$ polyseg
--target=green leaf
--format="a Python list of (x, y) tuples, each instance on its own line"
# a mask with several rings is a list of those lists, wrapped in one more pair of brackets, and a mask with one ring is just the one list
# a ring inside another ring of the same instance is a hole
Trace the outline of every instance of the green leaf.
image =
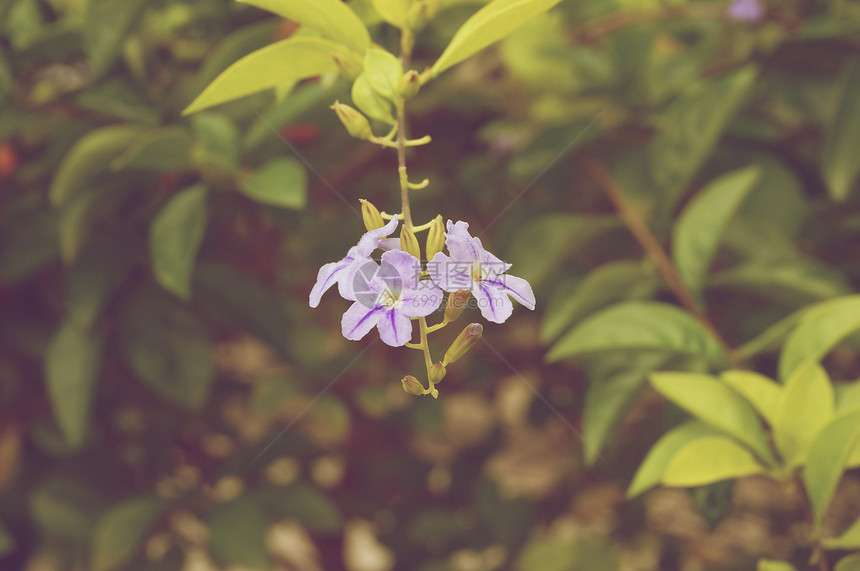
[(86, 433), (94, 387), (101, 363), (103, 341), (99, 336), (92, 332), (87, 324), (73, 319), (67, 319), (56, 333), (51, 341), (45, 356), (45, 371), (48, 393), (55, 417), (69, 445), (75, 449), (83, 443)]
[(801, 258), (784, 260), (753, 260), (715, 275), (707, 284), (712, 287), (727, 287), (751, 291), (776, 300), (784, 298), (793, 305), (797, 305), (829, 299), (850, 294), (853, 290), (840, 273), (820, 263)]
[(334, 502), (316, 488), (303, 482), (291, 486), (284, 490), (277, 490), (266, 504), (278, 517), (294, 519), (311, 532), (334, 533), (338, 532), (342, 526), (342, 516), (338, 507)]
[(239, 0), (237, 1), (255, 6), (301, 24), (307, 28), (315, 30), (330, 40), (344, 44), (361, 54), (370, 46), (371, 40), (368, 30), (359, 18), (348, 5), (338, 0)]
[(720, 434), (716, 429), (700, 421), (693, 420), (684, 423), (674, 428), (662, 436), (650, 450), (637, 471), (627, 493), (628, 498), (635, 497), (650, 488), (657, 485), (661, 482), (667, 466), (678, 451), (688, 443), (704, 436)]
[(89, 236), (107, 195), (113, 189), (106, 187), (94, 187), (81, 190), (60, 206), (57, 230), (61, 258), (67, 263), (74, 262)]
[(164, 501), (155, 498), (142, 496), (124, 502), (111, 508), (100, 517), (93, 531), (91, 543), (93, 571), (112, 571), (129, 563), (139, 549), (148, 532), (167, 507)]
[(642, 355), (632, 360), (629, 353), (625, 352), (622, 358), (628, 366), (608, 372), (598, 371), (589, 374), (589, 386), (585, 401), (583, 428), (584, 440), (587, 444), (584, 450), (585, 461), (589, 465), (593, 465), (617, 421), (630, 406), (647, 383), (647, 374), (656, 369), (667, 360), (663, 353)]
[(856, 381), (849, 383), (841, 383), (835, 387), (836, 393), (836, 412), (844, 412), (860, 408), (860, 381)]
[(14, 550), (16, 545), (15, 539), (8, 531), (4, 525), (0, 521), (0, 557), (4, 556)]
[(386, 22), (400, 28), (407, 28), (407, 17), (409, 9), (409, 0), (372, 0), (372, 5), (381, 18)]
[(260, 507), (248, 497), (240, 498), (215, 506), (209, 516), (208, 523), (210, 534), (210, 547), (216, 558), (229, 565), (237, 565), (259, 571), (268, 571), (271, 567), (265, 545), (266, 521)]
[(339, 57), (345, 60), (354, 60), (358, 57), (347, 48), (335, 42), (321, 38), (309, 36), (297, 36), (281, 41), (251, 53), (232, 65), (219, 75), (182, 113), (186, 115), (292, 81), (308, 78), (335, 71), (339, 69), (334, 57)]
[(743, 398), (716, 378), (701, 374), (677, 372), (653, 373), (650, 377), (651, 385), (665, 397), (703, 421), (744, 443), (757, 453), (762, 460), (770, 464), (775, 463), (769, 440), (755, 411)]
[(146, 0), (101, 0), (86, 3), (84, 18), (86, 25), (82, 27), (85, 47), (95, 73), (100, 75), (107, 71), (122, 51), (121, 47), (132, 25), (139, 20), (147, 4)]
[(722, 381), (744, 397), (763, 418), (772, 426), (776, 423), (776, 418), (782, 398), (783, 388), (780, 384), (763, 375), (751, 371), (737, 370), (731, 370), (721, 373), (720, 377)]
[(208, 395), (210, 385), (214, 377), (213, 349), (207, 328), (179, 302), (156, 289), (139, 289), (128, 301), (123, 315), (120, 341), (123, 355), (137, 376), (166, 398), (190, 409), (196, 409), (203, 405)]
[(256, 201), (264, 204), (298, 210), (305, 208), (307, 197), (307, 174), (303, 165), (295, 159), (286, 157), (273, 159), (239, 182), (239, 188), (242, 193)]
[(841, 559), (834, 567), (833, 571), (860, 571), (860, 553), (854, 553), (856, 554), (849, 555)]
[(781, 379), (787, 379), (798, 365), (807, 360), (819, 360), (831, 350), (839, 341), (860, 328), (860, 295), (853, 295), (826, 301), (811, 307), (801, 317), (798, 325), (789, 336), (781, 354), (779, 364), (779, 375)]
[(207, 189), (205, 185), (198, 184), (180, 192), (170, 199), (158, 214), (152, 223), (149, 236), (150, 257), (156, 279), (162, 286), (184, 300), (190, 297), (191, 283), (195, 259), (206, 229), (207, 213), (206, 207)]
[(774, 424), (774, 440), (785, 462), (790, 466), (798, 466), (805, 462), (811, 445), (818, 434), (833, 418), (835, 407), (833, 387), (826, 372), (817, 362), (809, 361), (796, 368), (785, 384)]
[(785, 339), (799, 322), (803, 315), (807, 314), (808, 308), (804, 308), (785, 317), (769, 327), (763, 332), (751, 340), (736, 349), (735, 353), (738, 358), (742, 360), (747, 360), (760, 353), (774, 351), (780, 347)]
[(389, 52), (376, 48), (371, 48), (366, 52), (364, 62), (364, 75), (373, 90), (389, 100), (394, 101), (400, 98), (399, 93), (399, 83), (403, 73), (403, 69), (399, 59)]
[(845, 74), (837, 88), (838, 92), (834, 106), (837, 110), (828, 128), (821, 163), (822, 171), (832, 198), (837, 201), (841, 202), (846, 200), (860, 171), (860, 163), (856, 159), (857, 144), (860, 140), (860, 98), (856, 97), (860, 90), (860, 59), (854, 58), (847, 66)]
[(397, 122), (392, 113), (392, 108), (391, 103), (374, 90), (371, 86), (367, 78), (367, 74), (364, 72), (358, 76), (353, 84), (351, 95), (352, 101), (361, 112), (372, 118), (393, 125)]
[(187, 169), (190, 164), (191, 138), (186, 128), (179, 126), (170, 126), (153, 130), (143, 134), (118, 157), (110, 165), (112, 170), (117, 171), (127, 168), (159, 171), (160, 172), (182, 170)]
[(764, 472), (764, 469), (749, 450), (727, 436), (703, 436), (686, 444), (677, 451), (668, 464), (662, 478), (662, 483), (667, 486), (694, 487)]
[(59, 474), (38, 485), (29, 497), (29, 509), (31, 517), (45, 535), (49, 536), (82, 539), (87, 538), (97, 519), (99, 513), (103, 506), (103, 501), (97, 493), (85, 483), (65, 474)]
[(794, 566), (787, 562), (764, 559), (759, 559), (757, 566), (757, 571), (797, 571)]
[(855, 411), (837, 417), (820, 431), (809, 449), (808, 459), (803, 469), (803, 476), (813, 513), (814, 527), (820, 529), (824, 516), (844, 470), (850, 451), (860, 437), (860, 411)]
[(680, 216), (673, 235), (672, 255), (680, 277), (685, 286), (695, 294), (700, 294), (704, 283), (707, 272), (716, 253), (721, 239), (731, 219), (749, 193), (754, 188), (760, 177), (762, 171), (754, 165), (722, 175), (712, 181), (693, 199)]
[(469, 18), (455, 34), (443, 53), (431, 68), (435, 76), (483, 49), (507, 36), (537, 16), (547, 11), (560, 2), (560, 0), (493, 0)]
[(191, 118), (194, 140), (191, 151), (191, 159), (194, 166), (204, 174), (211, 174), (217, 179), (232, 179), (239, 169), (240, 150), (239, 141), (240, 134), (238, 129), (230, 118), (220, 113), (212, 112), (203, 112), (195, 115)]
[(665, 303), (632, 301), (616, 305), (592, 315), (559, 340), (547, 354), (547, 361), (553, 362), (570, 357), (614, 349), (655, 349), (705, 357), (716, 363), (725, 363), (725, 355), (716, 340), (691, 316), (677, 307)]
[(83, 189), (88, 188), (89, 183), (98, 175), (109, 170), (110, 163), (124, 152), (145, 130), (139, 127), (128, 125), (119, 125), (92, 130), (79, 140), (64, 157), (52, 182), (50, 193), (50, 201), (56, 206), (62, 205)]
[(622, 260), (602, 264), (588, 274), (576, 287), (572, 294), (564, 295), (559, 304), (553, 304), (547, 312), (542, 322), (541, 338), (542, 342), (551, 342), (573, 324), (590, 314), (614, 302), (633, 297), (646, 297), (654, 291), (659, 283), (655, 274), (640, 262)]
[(756, 75), (756, 69), (749, 66), (714, 79), (701, 82), (695, 85), (685, 94), (673, 102), (659, 121), (657, 135), (650, 146), (654, 182), (658, 187), (667, 189), (663, 206), (664, 212), (671, 212), (692, 177), (699, 169), (714, 148), (727, 124), (737, 111), (746, 94), (753, 85)]
[(822, 543), (825, 548), (830, 549), (855, 549), (860, 548), (860, 518), (858, 518), (850, 528), (837, 537), (824, 539)]

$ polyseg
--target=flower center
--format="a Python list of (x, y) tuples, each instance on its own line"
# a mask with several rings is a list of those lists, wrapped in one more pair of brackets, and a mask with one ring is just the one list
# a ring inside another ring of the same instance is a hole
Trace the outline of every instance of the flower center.
[(482, 269), (480, 263), (475, 263), (472, 268), (472, 280), (475, 282), (480, 282), (482, 279)]
[(401, 302), (398, 296), (393, 293), (390, 289), (386, 289), (381, 295), (380, 303), (387, 308), (391, 309), (399, 306)]

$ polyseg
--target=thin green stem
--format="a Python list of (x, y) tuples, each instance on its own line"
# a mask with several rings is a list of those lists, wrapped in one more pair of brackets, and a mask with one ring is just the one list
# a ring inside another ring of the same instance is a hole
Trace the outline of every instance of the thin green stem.
[(429, 327), (427, 330), (428, 334), (441, 329), (447, 326), (450, 322), (446, 321), (437, 324)]

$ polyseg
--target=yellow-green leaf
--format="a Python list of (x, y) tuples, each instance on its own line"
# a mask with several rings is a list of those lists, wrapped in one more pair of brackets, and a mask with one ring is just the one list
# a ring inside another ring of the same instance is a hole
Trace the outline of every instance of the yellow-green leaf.
[(665, 397), (705, 422), (744, 443), (757, 453), (762, 460), (770, 464), (775, 463), (768, 439), (760, 420), (754, 410), (741, 396), (714, 377), (701, 374), (677, 372), (652, 373), (650, 379), (652, 386)]
[(860, 518), (858, 518), (850, 528), (837, 537), (825, 539), (823, 542), (824, 547), (828, 549), (855, 549), (860, 548)]
[(843, 558), (837, 563), (833, 570), (834, 571), (860, 571), (860, 553), (854, 553)]
[(788, 466), (797, 466), (804, 463), (812, 443), (818, 434), (833, 418), (835, 409), (835, 400), (833, 388), (826, 371), (815, 361), (809, 361), (797, 368), (788, 379), (783, 390), (774, 424), (774, 437), (777, 447)]
[(759, 559), (757, 566), (757, 571), (796, 571), (796, 568), (788, 562), (764, 559)]
[(733, 216), (749, 193), (756, 185), (761, 175), (761, 170), (756, 166), (750, 166), (723, 175), (712, 181), (701, 191), (695, 197), (684, 210), (678, 221), (673, 235), (672, 254), (680, 277), (688, 289), (695, 293), (700, 294), (706, 275), (724, 233)]
[(736, 370), (722, 372), (720, 378), (728, 385), (743, 396), (770, 425), (774, 425), (776, 416), (782, 396), (782, 386), (765, 376), (751, 371)]
[(729, 437), (718, 435), (714, 436), (704, 436), (686, 444), (672, 457), (662, 477), (662, 484), (669, 486), (691, 487), (700, 486), (724, 480), (737, 478), (763, 472), (764, 468), (755, 458), (749, 450)]
[(502, 39), (537, 16), (547, 11), (560, 2), (560, 0), (493, 0), (468, 19), (456, 33), (440, 57), (432, 67), (433, 74), (437, 75), (488, 46)]
[(387, 99), (392, 101), (399, 97), (398, 90), (400, 79), (403, 74), (403, 69), (399, 60), (391, 53), (381, 49), (371, 48), (366, 52), (364, 62), (364, 74), (371, 87), (378, 93)]
[(286, 157), (271, 160), (239, 183), (239, 188), (243, 194), (263, 204), (293, 209), (303, 209), (307, 199), (307, 174), (303, 165), (295, 159)]
[(392, 113), (392, 107), (391, 103), (374, 90), (368, 81), (366, 73), (362, 73), (355, 81), (352, 88), (351, 93), (352, 100), (356, 107), (366, 115), (374, 119), (379, 120), (391, 125), (395, 125), (396, 121)]
[(224, 71), (184, 110), (182, 114), (190, 114), (226, 102), (289, 82), (339, 70), (333, 55), (349, 60), (359, 58), (356, 54), (341, 44), (322, 38), (307, 36), (300, 36), (286, 39), (256, 51), (239, 60)]
[(367, 29), (361, 20), (349, 6), (340, 0), (239, 0), (237, 1), (255, 6), (294, 21), (318, 32), (328, 39), (341, 43), (360, 53), (364, 52), (370, 45), (371, 39)]
[(407, 28), (407, 17), (410, 3), (409, 0), (372, 0), (372, 5), (381, 18), (386, 22), (400, 28)]
[(860, 437), (860, 410), (837, 417), (820, 431), (809, 450), (808, 459), (803, 471), (803, 476), (812, 508), (815, 527), (820, 530), (822, 521), (837, 485), (843, 473), (850, 451)]
[(207, 216), (206, 206), (207, 192), (205, 185), (199, 184), (182, 191), (171, 199), (157, 215), (150, 228), (149, 245), (153, 269), (157, 281), (166, 289), (183, 299), (189, 298), (194, 262), (205, 231)]

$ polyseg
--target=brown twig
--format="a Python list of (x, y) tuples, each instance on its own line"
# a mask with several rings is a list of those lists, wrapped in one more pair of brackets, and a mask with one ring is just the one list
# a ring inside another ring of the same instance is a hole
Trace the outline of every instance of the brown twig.
[(738, 365), (737, 358), (704, 311), (701, 305), (683, 283), (674, 265), (656, 237), (635, 209), (629, 205), (620, 186), (611, 173), (600, 160), (590, 155), (586, 155), (581, 159), (585, 167), (615, 207), (618, 214), (645, 252), (667, 284), (687, 311), (695, 317), (706, 330), (710, 332), (723, 348), (733, 368)]

